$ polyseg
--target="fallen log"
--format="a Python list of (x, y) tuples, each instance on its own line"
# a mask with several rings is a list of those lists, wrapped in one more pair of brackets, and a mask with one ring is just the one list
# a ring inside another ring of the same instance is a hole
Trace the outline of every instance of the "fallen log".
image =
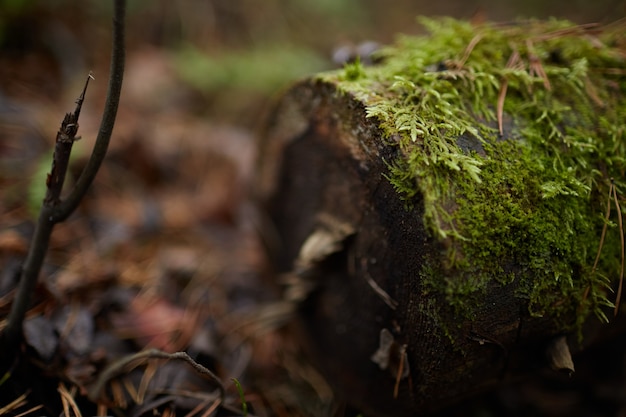
[(623, 28), (603, 28), (552, 21), (477, 26), (447, 19), (423, 21), (431, 33), (428, 37), (404, 38), (379, 53), (376, 66), (364, 67), (358, 60), (341, 70), (320, 74), (295, 84), (280, 97), (269, 118), (260, 146), (256, 196), (269, 215), (281, 245), (274, 252), (275, 264), (287, 283), (285, 298), (298, 304), (307, 337), (323, 371), (348, 400), (367, 413), (400, 416), (440, 409), (453, 402), (539, 366), (574, 373), (570, 347), (581, 348), (592, 341), (589, 328), (597, 332), (619, 306), (624, 261), (620, 206), (626, 189), (626, 88), (625, 41)]

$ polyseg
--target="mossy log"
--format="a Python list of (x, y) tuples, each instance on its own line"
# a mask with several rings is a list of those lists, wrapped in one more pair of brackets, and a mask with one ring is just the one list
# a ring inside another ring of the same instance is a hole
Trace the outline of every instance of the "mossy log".
[(356, 405), (371, 414), (400, 416), (435, 410), (514, 375), (542, 366), (574, 372), (567, 341), (579, 347), (591, 341), (585, 330), (609, 320), (623, 265), (621, 220), (616, 217), (625, 191), (626, 77), (624, 31), (575, 26), (565, 22), (473, 26), (453, 20), (425, 21), (431, 36), (405, 39), (379, 53), (377, 66), (365, 67), (357, 62), (297, 83), (282, 95), (271, 113), (261, 143), (256, 191), (259, 202), (267, 211), (280, 241), (274, 260), (288, 283), (285, 297), (299, 305), (306, 335), (325, 374)]

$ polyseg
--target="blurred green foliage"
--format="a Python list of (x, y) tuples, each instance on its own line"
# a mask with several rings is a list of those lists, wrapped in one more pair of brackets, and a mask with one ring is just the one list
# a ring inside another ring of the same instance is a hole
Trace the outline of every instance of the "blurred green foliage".
[(197, 48), (191, 45), (181, 48), (175, 55), (174, 63), (182, 79), (194, 88), (204, 92), (209, 92), (217, 89), (228, 88), (244, 89), (259, 93), (270, 93), (290, 81), (316, 71), (328, 68), (329, 64), (327, 60), (311, 50), (288, 45), (280, 45), (276, 44), (250, 49), (228, 51), (212, 55), (201, 51)]
[[(47, 178), (51, 170), (51, 162), (53, 159), (54, 150), (50, 149), (49, 152), (45, 152), (38, 158), (33, 172), (30, 176), (27, 191), (26, 189), (27, 199), (27, 209), (32, 218), (36, 219), (39, 213), (47, 191)], [(70, 157), (70, 165), (85, 156), (85, 149), (81, 142), (76, 142), (73, 147)], [(65, 193), (72, 188), (74, 179), (71, 170), (67, 174), (66, 180), (64, 186)]]
[(23, 10), (32, 4), (35, 0), (3, 0), (0, 3), (3, 12), (3, 16), (7, 16), (5, 15), (8, 14), (19, 12)]
[(34, 0), (0, 0), (0, 45), (4, 44), (4, 39), (7, 31), (7, 27), (11, 19), (20, 14), (28, 10), (30, 6), (34, 3)]

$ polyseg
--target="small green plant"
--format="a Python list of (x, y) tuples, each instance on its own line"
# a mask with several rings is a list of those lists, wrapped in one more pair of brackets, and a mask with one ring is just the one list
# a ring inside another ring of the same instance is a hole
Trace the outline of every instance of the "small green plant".
[(344, 67), (345, 79), (349, 81), (356, 81), (365, 76), (365, 72), (363, 71), (363, 67), (358, 56), (354, 62), (346, 63)]
[(231, 378), (234, 384), (239, 395), (242, 407), (242, 415), (245, 417), (248, 415), (248, 408), (243, 389), (241, 383), (235, 378)]

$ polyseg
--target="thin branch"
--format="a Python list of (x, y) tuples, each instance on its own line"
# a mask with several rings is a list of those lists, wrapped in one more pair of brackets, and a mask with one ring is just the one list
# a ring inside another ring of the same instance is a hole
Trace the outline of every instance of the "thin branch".
[(124, 69), (124, 26), (125, 0), (116, 0), (113, 24), (113, 49), (109, 87), (101, 126), (92, 155), (75, 188), (69, 196), (67, 201), (59, 201), (69, 157), (69, 153), (78, 128), (78, 118), (84, 98), (85, 90), (76, 102), (77, 106), (74, 113), (66, 115), (58, 133), (52, 169), (47, 181), (48, 190), (42, 206), (28, 253), (22, 268), (20, 280), (7, 322), (7, 326), (0, 336), (0, 344), (2, 351), (0, 358), (0, 375), (6, 373), (10, 368), (17, 354), (22, 335), (22, 325), (33, 294), (48, 247), (51, 234), (55, 224), (66, 219), (77, 206), (93, 179), (106, 153), (117, 111)]
[(112, 133), (118, 108), (122, 85), (125, 61), (125, 35), (124, 30), (125, 0), (115, 0), (115, 10), (113, 20), (113, 46), (111, 60), (109, 83), (104, 112), (94, 148), (87, 164), (77, 181), (76, 185), (68, 197), (57, 208), (52, 217), (53, 221), (60, 222), (66, 219), (77, 207), (93, 181), (105, 157)]
[(90, 73), (85, 83), (83, 91), (76, 101), (77, 106), (73, 113), (67, 113), (56, 136), (55, 147), (51, 171), (46, 180), (47, 192), (44, 201), (44, 205), (49, 206), (54, 206), (60, 203), (60, 197), (68, 167), (71, 152), (73, 144), (77, 140), (76, 135), (79, 127), (78, 123), (81, 109), (89, 82), (94, 77)]
[(40, 270), (48, 248), (50, 238), (54, 224), (50, 219), (49, 215), (51, 208), (44, 205), (41, 210), (40, 214), (26, 259), (23, 265), (20, 281), (17, 290), (9, 315), (7, 319), (7, 324), (3, 332), (0, 336), (0, 345), (2, 348), (2, 355), (0, 355), (0, 371), (3, 375), (10, 367), (12, 362), (16, 356), (22, 334), (22, 325), (31, 300), (31, 296), (35, 289)]
[[(60, 202), (60, 197), (69, 163), (70, 156), (73, 144), (76, 139), (79, 117), (89, 80), (94, 77), (89, 74), (82, 92), (76, 102), (77, 106), (74, 112), (66, 114), (56, 137), (54, 154), (51, 169), (46, 181), (47, 190), (28, 254), (22, 269), (20, 282), (2, 338), (4, 353), (3, 357), (13, 357), (21, 335), (21, 330), (25, 315), (30, 303), (30, 296), (34, 291), (38, 277), (48, 246), (51, 233), (55, 223), (51, 215), (55, 208)], [(7, 368), (3, 364), (0, 368)]]

